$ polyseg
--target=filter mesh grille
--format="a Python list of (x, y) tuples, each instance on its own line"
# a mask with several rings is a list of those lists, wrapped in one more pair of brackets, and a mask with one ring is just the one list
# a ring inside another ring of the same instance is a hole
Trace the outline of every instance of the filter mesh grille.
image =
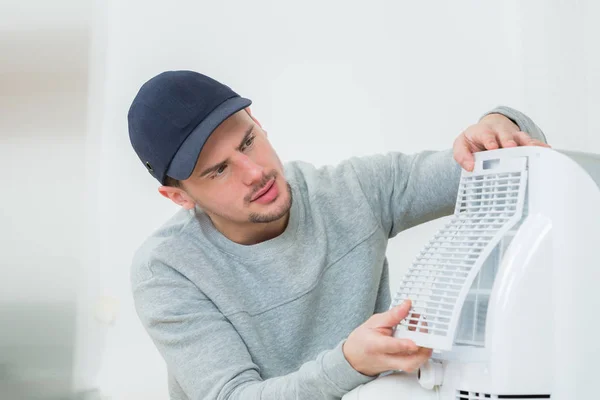
[(522, 216), (526, 182), (526, 164), (524, 159), (511, 159), (498, 163), (494, 169), (476, 169), (472, 172), (463, 171), (460, 182), (454, 215), (448, 224), (438, 231), (419, 254), (402, 279), (398, 290), (392, 302), (392, 307), (407, 299), (412, 300), (412, 308), (409, 316), (396, 327), (395, 337), (409, 337), (420, 345), (432, 348), (447, 350), (451, 348), (457, 323), (465, 297), (476, 275), (489, 254), (502, 237)]

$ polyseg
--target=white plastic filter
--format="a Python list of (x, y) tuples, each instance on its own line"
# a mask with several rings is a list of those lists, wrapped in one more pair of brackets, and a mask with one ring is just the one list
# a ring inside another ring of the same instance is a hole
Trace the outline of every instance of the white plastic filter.
[(409, 314), (396, 328), (394, 336), (413, 340), (417, 345), (438, 350), (451, 350), (465, 299), (474, 280), (487, 258), (503, 237), (522, 217), (525, 198), (527, 175), (526, 157), (514, 158), (479, 161), (472, 172), (462, 171), (458, 194), (453, 218), (428, 242), (404, 276), (392, 301), (392, 307), (409, 298), (412, 302), (412, 308)]

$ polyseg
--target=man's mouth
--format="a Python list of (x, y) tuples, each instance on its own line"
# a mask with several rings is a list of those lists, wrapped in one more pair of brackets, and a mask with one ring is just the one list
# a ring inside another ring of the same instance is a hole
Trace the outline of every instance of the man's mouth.
[(273, 178), (260, 190), (251, 198), (251, 202), (256, 200), (269, 191), (269, 190), (275, 183), (275, 179)]

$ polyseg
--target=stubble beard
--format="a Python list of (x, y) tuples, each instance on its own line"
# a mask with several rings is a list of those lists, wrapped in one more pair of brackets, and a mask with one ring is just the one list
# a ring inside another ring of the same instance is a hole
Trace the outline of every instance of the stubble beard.
[(251, 213), (249, 216), (249, 222), (254, 223), (269, 223), (278, 220), (286, 215), (291, 208), (293, 200), (292, 190), (290, 184), (286, 182), (286, 184), (288, 195), (288, 199), (284, 205), (280, 206), (278, 210), (268, 213), (263, 214), (259, 213)]

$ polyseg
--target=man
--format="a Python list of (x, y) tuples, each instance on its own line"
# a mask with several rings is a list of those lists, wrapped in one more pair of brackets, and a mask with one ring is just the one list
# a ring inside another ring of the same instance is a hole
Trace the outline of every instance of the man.
[(336, 166), (319, 168), (298, 161), (283, 166), (257, 119), (250, 112), (251, 101), (211, 78), (192, 71), (166, 71), (143, 84), (128, 113), (131, 144), (147, 169), (161, 184), (158, 192), (183, 208), (148, 239), (136, 253), (132, 269), (132, 287), (138, 316), (168, 365), (171, 399), (333, 399), (389, 370), (414, 371), (431, 356), (431, 349), (419, 348), (411, 341), (391, 337), (393, 328), (408, 314), (409, 302), (388, 310), (390, 302), (386, 248), (388, 240), (399, 232), (417, 224), (452, 213), (461, 167), (472, 170), (474, 151), (521, 145), (546, 145), (542, 131), (524, 114), (504, 106), (492, 111), (456, 138), (453, 151), (427, 152), (411, 155), (398, 153), (350, 159)]

